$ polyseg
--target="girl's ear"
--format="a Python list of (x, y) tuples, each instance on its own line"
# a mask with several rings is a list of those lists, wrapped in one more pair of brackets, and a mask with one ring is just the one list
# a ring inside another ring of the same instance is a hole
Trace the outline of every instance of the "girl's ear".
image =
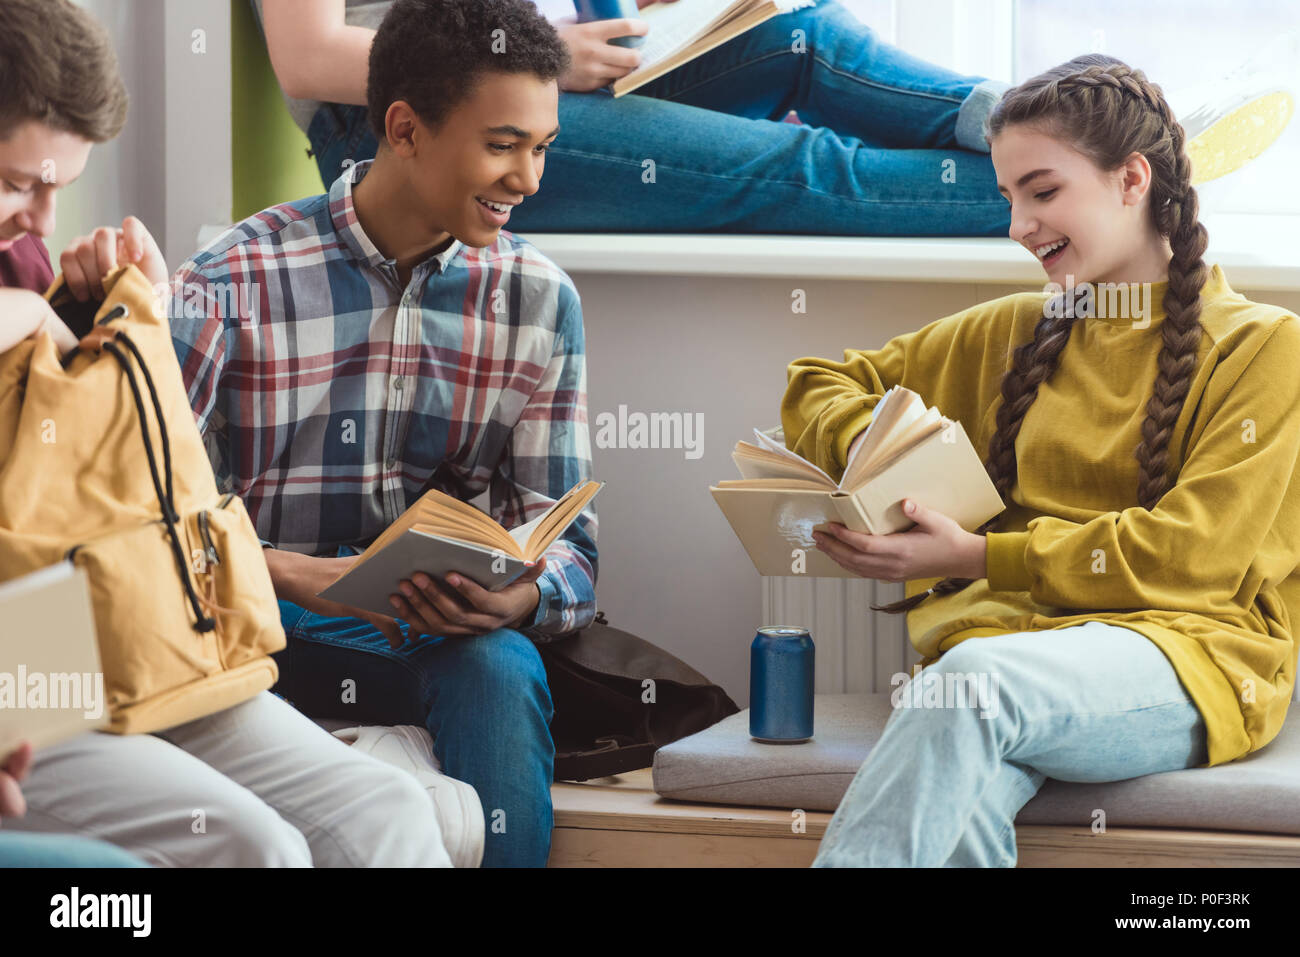
[(1127, 205), (1135, 205), (1141, 201), (1151, 187), (1153, 181), (1151, 167), (1145, 156), (1136, 150), (1130, 155), (1125, 164), (1118, 172), (1121, 180), (1122, 200)]

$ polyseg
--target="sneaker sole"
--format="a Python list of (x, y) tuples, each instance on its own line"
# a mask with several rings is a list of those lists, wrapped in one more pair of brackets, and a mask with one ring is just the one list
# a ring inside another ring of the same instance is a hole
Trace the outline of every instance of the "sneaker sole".
[(1295, 110), (1295, 99), (1288, 91), (1275, 91), (1252, 100), (1223, 117), (1186, 144), (1186, 150), (1192, 165), (1192, 185), (1200, 185), (1236, 171), (1257, 157), (1276, 141), (1290, 121)]

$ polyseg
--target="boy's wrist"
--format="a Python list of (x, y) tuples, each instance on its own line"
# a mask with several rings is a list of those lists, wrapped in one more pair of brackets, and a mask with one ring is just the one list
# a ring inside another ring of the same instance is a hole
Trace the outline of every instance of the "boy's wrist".
[(542, 601), (542, 587), (536, 582), (532, 583), (534, 594), (532, 603), (513, 621), (509, 627), (516, 629), (527, 627), (532, 625)]

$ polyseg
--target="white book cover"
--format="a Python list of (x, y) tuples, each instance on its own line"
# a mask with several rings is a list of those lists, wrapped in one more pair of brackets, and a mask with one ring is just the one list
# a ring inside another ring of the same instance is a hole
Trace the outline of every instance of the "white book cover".
[(39, 749), (105, 726), (109, 723), (109, 711), (94, 622), (94, 614), (86, 572), (65, 561), (0, 584), (0, 764), (24, 740)]

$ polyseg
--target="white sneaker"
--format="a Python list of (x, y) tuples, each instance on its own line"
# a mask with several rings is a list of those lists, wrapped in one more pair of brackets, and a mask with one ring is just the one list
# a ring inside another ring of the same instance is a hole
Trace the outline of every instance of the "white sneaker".
[(414, 775), (427, 790), (434, 804), (445, 847), (454, 867), (478, 867), (482, 860), (485, 838), (485, 823), (480, 799), (472, 785), (444, 775), (433, 752), (433, 741), (425, 728), (416, 726), (364, 726), (338, 729), (332, 732), (334, 736), (355, 748)]
[(1295, 68), (1300, 59), (1300, 34), (1292, 31), (1276, 37), (1247, 60), (1222, 76), (1168, 94), (1167, 99), (1185, 133), (1187, 152), (1193, 166), (1193, 185), (1199, 185), (1235, 171), (1263, 153), (1285, 130), (1295, 111)]

